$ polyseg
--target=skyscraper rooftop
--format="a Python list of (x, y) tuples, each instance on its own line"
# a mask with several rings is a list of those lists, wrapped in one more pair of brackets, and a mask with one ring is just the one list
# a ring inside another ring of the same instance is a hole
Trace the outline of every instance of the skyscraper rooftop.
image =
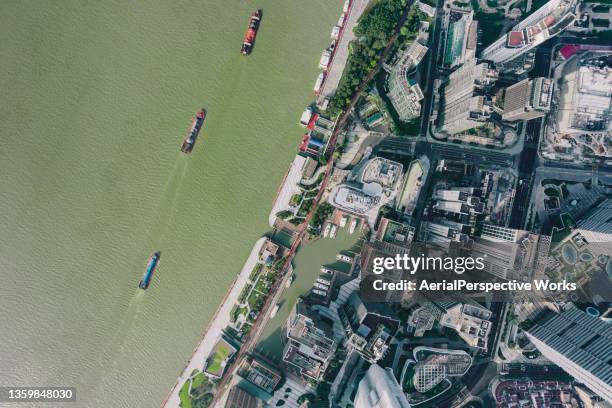
[(559, 366), (606, 400), (612, 403), (612, 329), (612, 325), (606, 323), (600, 319), (589, 315), (571, 304), (559, 313), (552, 313), (536, 324), (527, 334), (532, 343), (542, 352), (544, 356)]

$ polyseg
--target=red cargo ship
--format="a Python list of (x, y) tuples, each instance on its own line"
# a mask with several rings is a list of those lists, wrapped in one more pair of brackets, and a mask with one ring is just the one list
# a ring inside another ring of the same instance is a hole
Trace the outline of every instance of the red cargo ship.
[(194, 117), (191, 125), (189, 129), (181, 147), (181, 151), (186, 154), (190, 154), (195, 144), (196, 140), (203, 125), (206, 114), (206, 110), (202, 109)]
[(255, 40), (259, 26), (262, 15), (262, 10), (258, 9), (251, 14), (248, 28), (244, 36), (241, 52), (244, 55), (249, 55), (251, 52), (254, 45)]

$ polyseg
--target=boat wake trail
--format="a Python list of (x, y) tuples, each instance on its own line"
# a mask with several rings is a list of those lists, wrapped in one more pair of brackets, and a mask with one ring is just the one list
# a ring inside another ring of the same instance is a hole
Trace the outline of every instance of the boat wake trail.
[(117, 363), (121, 360), (123, 346), (130, 331), (134, 323), (141, 311), (142, 300), (144, 299), (145, 291), (137, 288), (120, 320), (119, 325), (115, 331), (105, 350), (104, 355), (109, 356), (110, 366), (111, 369), (117, 367)]
[[(188, 163), (187, 157), (179, 153), (166, 183), (159, 203), (155, 212), (156, 218), (148, 232), (148, 239), (146, 245), (146, 251), (152, 251), (158, 250), (162, 242), (164, 234), (171, 222), (173, 213), (183, 180), (186, 174)], [(116, 369), (123, 356), (123, 352), (124, 346), (141, 312), (142, 304), (146, 294), (145, 290), (138, 288), (138, 281), (134, 281), (134, 285), (136, 289), (120, 318), (118, 326), (104, 350), (110, 363), (109, 370)]]
[(179, 193), (180, 188), (186, 174), (188, 163), (188, 157), (179, 153), (169, 178), (164, 188), (164, 192), (158, 206), (156, 213), (157, 215), (152, 227), (149, 232), (149, 250), (156, 250), (172, 218)]

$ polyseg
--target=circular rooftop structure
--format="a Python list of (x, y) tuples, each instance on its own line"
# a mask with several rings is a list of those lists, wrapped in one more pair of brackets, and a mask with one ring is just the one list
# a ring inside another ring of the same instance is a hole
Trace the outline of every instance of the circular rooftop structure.
[(600, 315), (600, 314), (599, 310), (593, 307), (587, 307), (585, 311), (588, 314), (594, 317), (599, 317)]

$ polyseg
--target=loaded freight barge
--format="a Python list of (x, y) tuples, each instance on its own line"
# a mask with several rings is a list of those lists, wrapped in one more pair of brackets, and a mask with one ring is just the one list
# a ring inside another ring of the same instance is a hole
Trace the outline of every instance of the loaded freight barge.
[(203, 125), (206, 115), (206, 111), (202, 108), (194, 117), (191, 125), (181, 147), (181, 152), (188, 154), (192, 151), (195, 144), (196, 140)]
[(139, 284), (139, 289), (147, 289), (152, 279), (155, 270), (159, 264), (159, 261), (161, 256), (161, 252), (157, 251), (150, 258), (146, 268), (142, 279)]
[(262, 9), (258, 9), (251, 14), (248, 27), (243, 39), (243, 43), (241, 49), (241, 53), (244, 55), (249, 55), (252, 51), (254, 45), (262, 15)]

